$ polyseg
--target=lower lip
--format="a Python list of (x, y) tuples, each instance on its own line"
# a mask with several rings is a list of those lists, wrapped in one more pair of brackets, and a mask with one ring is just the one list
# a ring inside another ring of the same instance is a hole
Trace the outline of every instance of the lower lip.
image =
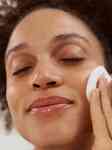
[(36, 114), (39, 115), (37, 114), (48, 115), (53, 114), (54, 111), (54, 113), (58, 112), (63, 111), (71, 107), (71, 104), (55, 104), (57, 105), (52, 105), (44, 107), (37, 108), (33, 108), (30, 112), (32, 114)]

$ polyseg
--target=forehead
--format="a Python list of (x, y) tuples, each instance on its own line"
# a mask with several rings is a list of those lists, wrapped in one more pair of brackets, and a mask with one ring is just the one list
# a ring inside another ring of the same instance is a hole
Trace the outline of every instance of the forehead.
[(55, 37), (59, 35), (64, 34), (74, 33), (88, 39), (91, 37), (91, 38), (95, 39), (95, 37), (92, 33), (88, 27), (84, 22), (74, 15), (73, 17), (71, 14), (70, 14), (61, 10), (49, 8), (41, 8), (43, 9), (36, 10), (30, 13), (21, 20), (18, 24), (13, 31), (9, 41), (8, 47), (9, 49), (19, 44), (20, 43), (28, 43), (36, 47), (38, 46), (40, 48), (41, 46), (45, 46), (51, 40)]
[[(20, 21), (16, 27), (14, 29), (11, 36), (11, 39), (19, 37), (19, 35), (21, 35), (23, 36), (27, 34), (30, 38), (32, 34), (34, 38), (38, 37), (43, 39), (44, 37), (44, 40), (47, 34), (47, 37), (49, 32), (49, 36), (50, 35), (54, 34), (55, 35), (61, 32), (62, 33), (67, 32), (71, 32), (73, 29), (73, 25), (74, 26), (74, 29), (76, 28), (76, 23), (75, 24), (75, 27), (73, 24), (76, 22), (77, 22), (77, 25), (79, 19), (74, 16), (73, 18), (69, 13), (65, 12), (62, 10), (55, 9), (49, 8), (41, 8), (43, 9), (36, 10), (30, 13)], [(11, 42), (14, 43), (14, 42), (15, 41)]]
[[(21, 19), (15, 29), (17, 29), (23, 26), (23, 25), (26, 26), (33, 24), (35, 21), (35, 26), (43, 25), (41, 27), (45, 25), (49, 24), (50, 25), (57, 24), (57, 22), (64, 23), (70, 23), (74, 18), (75, 20), (76, 16), (72, 16), (69, 12), (65, 12), (64, 10), (53, 8), (39, 8), (41, 9), (37, 9), (29, 13), (22, 19)], [(46, 24), (45, 23), (46, 21)]]

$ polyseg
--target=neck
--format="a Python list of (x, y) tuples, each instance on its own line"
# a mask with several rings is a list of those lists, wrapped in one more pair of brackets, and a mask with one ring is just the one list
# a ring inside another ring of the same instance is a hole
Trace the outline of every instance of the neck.
[(80, 140), (77, 141), (69, 144), (55, 146), (43, 147), (38, 147), (34, 149), (36, 150), (82, 150), (83, 147), (83, 150), (90, 150), (94, 140), (93, 135), (87, 135), (82, 137), (81, 136)]

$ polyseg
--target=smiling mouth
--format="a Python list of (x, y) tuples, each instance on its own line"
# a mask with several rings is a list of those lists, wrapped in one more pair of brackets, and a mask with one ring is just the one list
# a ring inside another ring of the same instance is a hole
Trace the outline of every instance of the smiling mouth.
[(39, 98), (31, 104), (29, 108), (28, 107), (28, 112), (30, 112), (32, 114), (38, 114), (36, 115), (41, 114), (49, 114), (55, 112), (55, 113), (61, 111), (65, 110), (69, 108), (70, 108), (73, 103), (73, 101), (67, 98), (63, 97), (55, 96), (51, 96), (53, 97), (45, 97)]

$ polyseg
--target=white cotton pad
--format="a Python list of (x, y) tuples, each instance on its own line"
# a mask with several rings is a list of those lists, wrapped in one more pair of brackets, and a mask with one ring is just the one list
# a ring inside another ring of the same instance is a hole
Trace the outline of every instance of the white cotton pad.
[(105, 66), (99, 66), (93, 70), (90, 74), (87, 82), (86, 93), (87, 98), (89, 98), (90, 95), (92, 91), (96, 88), (98, 79), (102, 76), (104, 76), (107, 80), (108, 81), (110, 82), (112, 79), (112, 78), (109, 74), (104, 67)]

